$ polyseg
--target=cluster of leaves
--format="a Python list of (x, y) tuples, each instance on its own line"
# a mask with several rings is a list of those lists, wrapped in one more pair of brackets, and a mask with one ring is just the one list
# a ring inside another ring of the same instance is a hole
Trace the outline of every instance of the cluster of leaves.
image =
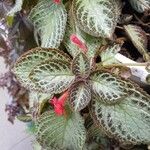
[[(79, 150), (85, 150), (108, 149), (109, 142), (107, 137), (117, 140), (121, 146), (131, 145), (150, 144), (150, 96), (136, 84), (126, 79), (121, 77), (121, 73), (125, 71), (126, 67), (116, 60), (115, 55), (121, 50), (122, 42), (117, 42), (115, 32), (116, 27), (118, 23), (122, 25), (121, 29), (126, 33), (131, 40), (134, 46), (142, 54), (144, 62), (150, 62), (150, 56), (148, 50), (148, 42), (146, 32), (139, 26), (127, 23), (132, 20), (132, 17), (121, 19), (122, 15), (123, 1), (119, 0), (91, 0), (87, 2), (87, 0), (39, 0), (28, 16), (34, 28), (34, 36), (38, 46), (28, 51), (21, 56), (14, 65), (12, 70), (23, 87), (29, 91), (29, 113), (31, 114), (26, 116), (21, 114), (18, 118), (23, 121), (32, 121), (35, 125), (35, 129), (34, 133), (39, 144), (46, 150), (64, 150), (68, 149)], [(130, 3), (133, 8), (140, 13), (146, 13), (150, 7), (150, 0), (131, 0), (125, 2), (125, 6)], [(8, 14), (8, 22), (16, 12), (22, 9), (27, 0), (22, 1), (16, 0), (16, 4)], [(23, 21), (27, 24), (27, 16)], [(105, 44), (105, 48), (99, 49)], [(120, 70), (116, 72), (113, 68)], [(54, 106), (52, 108), (48, 102)]]

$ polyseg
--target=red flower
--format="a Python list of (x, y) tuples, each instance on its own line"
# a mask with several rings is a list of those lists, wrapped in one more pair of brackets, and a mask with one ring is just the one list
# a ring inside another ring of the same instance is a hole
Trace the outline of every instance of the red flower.
[(61, 3), (61, 0), (53, 0), (54, 3), (59, 4)]
[(54, 107), (54, 110), (57, 115), (60, 116), (64, 114), (65, 113), (65, 109), (64, 108), (65, 102), (68, 96), (68, 91), (64, 93), (63, 94), (60, 98), (57, 98), (55, 97), (50, 100), (50, 105), (51, 103)]
[(72, 34), (70, 37), (71, 42), (72, 42), (76, 45), (81, 49), (82, 49), (85, 54), (87, 52), (87, 48), (86, 44), (81, 41), (75, 34)]

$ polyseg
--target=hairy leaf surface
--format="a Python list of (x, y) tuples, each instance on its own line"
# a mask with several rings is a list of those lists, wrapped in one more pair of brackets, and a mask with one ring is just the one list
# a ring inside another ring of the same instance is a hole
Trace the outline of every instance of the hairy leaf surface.
[(92, 100), (93, 100), (92, 105), (92, 114), (93, 118), (97, 121), (97, 123), (105, 132), (109, 137), (114, 138), (125, 144), (134, 144), (149, 143), (150, 141), (150, 96), (143, 92), (138, 89), (134, 90), (130, 90), (130, 95), (129, 93), (126, 97), (122, 98), (122, 100), (119, 104), (111, 105), (107, 105), (103, 103), (101, 97), (97, 97), (96, 95), (93, 95)]
[(56, 148), (56, 150), (61, 150), (68, 149), (75, 150), (79, 150), (83, 149), (84, 143), (85, 143), (86, 135), (84, 126), (84, 122), (80, 115), (76, 113), (72, 114), (71, 115), (69, 118), (65, 118), (64, 116), (56, 116), (54, 112), (52, 111), (51, 111), (43, 114), (39, 117), (36, 123), (37, 132), (36, 135), (38, 141), (44, 148), (48, 149), (52, 148)]
[(150, 10), (150, 1), (148, 0), (129, 0), (129, 1), (131, 5), (137, 12), (142, 13), (147, 10)]
[[(61, 4), (56, 4), (52, 1), (54, 0), (43, 0), (45, 1), (40, 1), (32, 10), (29, 17), (33, 24), (35, 28), (35, 35), (37, 38), (39, 34), (40, 37), (41, 47), (45, 47), (58, 48), (63, 38), (65, 31), (66, 24), (67, 18), (67, 14), (64, 6), (61, 2)], [(39, 44), (38, 40), (37, 41)]]
[(139, 52), (143, 55), (147, 52), (147, 46), (148, 42), (147, 37), (145, 32), (141, 27), (134, 25), (130, 25), (132, 24), (124, 26), (125, 30), (132, 42)]
[(31, 71), (35, 66), (39, 64), (43, 61), (48, 59), (52, 59), (63, 60), (70, 62), (71, 61), (69, 57), (64, 53), (56, 49), (44, 48), (37, 47), (37, 48), (32, 49), (26, 53), (21, 56), (15, 64), (13, 68), (13, 71), (17, 77), (17, 78), (23, 86), (29, 89), (33, 89), (38, 90), (40, 89), (29, 79), (29, 75)]
[(78, 77), (88, 77), (90, 73), (90, 63), (88, 59), (85, 54), (81, 53), (80, 53), (73, 59), (72, 66), (72, 72)]
[(92, 82), (92, 89), (95, 94), (100, 97), (101, 97), (102, 102), (106, 103), (111, 104), (115, 103), (123, 99), (122, 98), (122, 97), (126, 97), (128, 94), (128, 89), (130, 88), (134, 88), (134, 86), (130, 83), (122, 80), (107, 72), (103, 71), (95, 71), (95, 72), (91, 74), (90, 78)]
[(43, 62), (32, 69), (32, 70), (29, 76), (32, 81), (33, 82), (35, 83), (37, 87), (39, 87), (42, 91), (50, 93), (61, 93), (61, 92), (66, 90), (72, 83), (74, 81), (75, 77), (72, 73), (70, 67), (70, 63), (66, 61), (59, 60), (45, 60), (47, 61)]
[(87, 33), (88, 33), (93, 36), (100, 37), (108, 38), (112, 38), (117, 22), (121, 12), (121, 4), (119, 0), (97, 0), (74, 0), (73, 3), (73, 9), (76, 20), (80, 28)]
[(91, 86), (89, 82), (77, 82), (71, 86), (69, 94), (69, 100), (72, 106), (75, 111), (79, 111), (83, 109), (87, 106), (91, 99)]

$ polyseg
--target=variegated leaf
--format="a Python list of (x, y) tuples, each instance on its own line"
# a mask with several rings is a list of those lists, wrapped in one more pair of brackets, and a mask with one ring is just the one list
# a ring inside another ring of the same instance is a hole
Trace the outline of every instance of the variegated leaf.
[(74, 81), (75, 77), (72, 73), (70, 67), (70, 63), (66, 61), (58, 60), (47, 60), (45, 61), (33, 68), (29, 76), (32, 81), (33, 82), (34, 82), (36, 86), (42, 90), (44, 92), (51, 93), (61, 93), (61, 92), (66, 90), (72, 83)]
[(77, 22), (80, 28), (87, 33), (93, 36), (100, 37), (109, 38), (111, 39), (113, 34), (119, 17), (121, 12), (121, 4), (120, 0), (98, 0), (89, 0), (91, 1), (83, 0), (74, 0), (73, 3), (73, 11)]
[(109, 104), (117, 103), (118, 102), (122, 100), (122, 98), (127, 96), (128, 94), (128, 89), (133, 88), (135, 87), (129, 82), (125, 81), (124, 81), (113, 75), (109, 73), (102, 70), (100, 71), (95, 71), (95, 72), (91, 74), (90, 79), (92, 82), (92, 89), (95, 94), (100, 97), (101, 97), (102, 102)]
[(70, 62), (71, 60), (67, 55), (59, 50), (56, 49), (44, 48), (37, 47), (37, 48), (32, 49), (26, 53), (21, 56), (17, 61), (14, 66), (12, 70), (15, 74), (17, 77), (17, 78), (23, 86), (29, 89), (39, 90), (39, 89), (28, 77), (31, 71), (35, 66), (39, 64), (43, 61), (48, 59), (52, 59), (63, 60)]
[(86, 56), (86, 55), (81, 52), (82, 53), (80, 53), (73, 59), (72, 66), (72, 72), (78, 77), (88, 77), (90, 73), (90, 62)]
[[(67, 18), (67, 14), (64, 6), (61, 2), (61, 4), (57, 4), (52, 1), (54, 0), (43, 0), (45, 1), (40, 1), (32, 10), (29, 16), (29, 17), (33, 24), (35, 29), (35, 35), (37, 38), (39, 34), (40, 37), (41, 47), (45, 47), (58, 48), (60, 44), (63, 39), (64, 33), (65, 35), (65, 30)], [(37, 41), (39, 44), (38, 40)]]
[(83, 149), (84, 150), (104, 150), (104, 147), (98, 143), (96, 142), (91, 141), (88, 143), (86, 143)]
[(102, 64), (103, 66), (115, 63), (120, 63), (116, 60), (115, 55), (121, 50), (121, 46), (118, 44), (114, 44), (113, 46), (109, 46), (104, 50), (102, 51), (100, 55), (101, 57)]
[(150, 0), (129, 0), (129, 1), (132, 6), (137, 12), (142, 13), (147, 10), (150, 10)]
[(30, 91), (29, 94), (29, 106), (30, 110), (33, 115), (33, 117), (37, 117), (35, 116), (41, 114), (45, 106), (45, 103), (49, 100), (53, 98), (53, 94), (49, 93), (42, 93), (34, 91)]
[(139, 52), (143, 55), (146, 53), (147, 53), (147, 44), (148, 42), (147, 37), (145, 32), (141, 27), (134, 25), (130, 25), (132, 24), (124, 26), (125, 30), (132, 42)]
[(91, 108), (93, 117), (97, 122), (101, 129), (103, 129), (108, 136), (112, 138), (114, 138), (123, 144), (129, 145), (132, 144), (143, 144), (150, 143), (150, 96), (138, 88), (138, 89), (135, 90), (131, 89), (129, 93), (126, 97), (122, 97), (122, 101), (120, 103), (113, 105), (107, 105), (103, 103), (101, 97), (96, 97), (98, 96), (94, 95), (93, 94), (92, 101), (93, 99)]
[[(92, 144), (95, 148), (95, 149), (92, 147), (94, 149), (88, 149), (87, 147), (87, 150), (99, 150), (103, 149), (102, 150), (108, 149), (110, 142), (109, 144), (109, 140), (102, 130), (103, 129), (100, 129), (98, 125), (95, 123), (91, 117), (92, 116), (88, 116), (85, 120), (85, 124), (87, 131), (87, 142)], [(90, 147), (89, 143), (88, 146)], [(96, 145), (97, 142), (97, 147)]]
[[(32, 148), (33, 146), (33, 150), (45, 150), (47, 149), (43, 149), (39, 143), (38, 142), (34, 142)], [(52, 148), (52, 150), (53, 150), (53, 149)]]
[(82, 150), (85, 143), (86, 138), (86, 134), (84, 126), (84, 122), (80, 115), (76, 113), (71, 114), (71, 116), (67, 117), (67, 118), (63, 116), (58, 116), (52, 111), (51, 111), (43, 114), (39, 117), (36, 123), (37, 132), (36, 134), (37, 140), (42, 146), (42, 147), (47, 149), (56, 148), (56, 150), (62, 150), (66, 149), (75, 150)]
[(19, 121), (26, 122), (31, 122), (32, 121), (32, 117), (30, 115), (26, 115), (22, 114), (24, 115), (18, 115), (17, 118)]
[(80, 52), (81, 52), (81, 49), (80, 49), (74, 44), (70, 41), (70, 37), (73, 33), (74, 34), (86, 45), (88, 50), (86, 54), (88, 58), (94, 57), (97, 51), (100, 47), (102, 44), (104, 40), (104, 39), (91, 36), (92, 35), (87, 34), (81, 30), (79, 28), (76, 24), (76, 23), (72, 17), (70, 14), (68, 24), (67, 23), (66, 33), (64, 39), (64, 44), (67, 50), (70, 54), (73, 58), (74, 57)]
[(30, 91), (29, 94), (29, 106), (32, 108), (34, 106), (34, 102), (36, 102), (40, 104), (44, 101), (47, 100), (51, 99), (53, 96), (53, 94), (47, 93), (42, 93), (34, 91)]
[(91, 99), (91, 86), (89, 82), (78, 82), (74, 83), (70, 88), (69, 95), (69, 100), (72, 106), (75, 111), (79, 111), (83, 109), (87, 106)]

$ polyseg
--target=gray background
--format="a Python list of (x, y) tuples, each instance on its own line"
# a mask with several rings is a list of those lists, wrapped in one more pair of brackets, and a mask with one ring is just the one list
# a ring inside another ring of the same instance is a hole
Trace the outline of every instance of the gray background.
[[(0, 150), (33, 150), (32, 146), (33, 140), (29, 134), (27, 134), (26, 129), (26, 128), (25, 124), (16, 120), (14, 125), (7, 121), (7, 115), (5, 111), (5, 105), (8, 101), (10, 98), (8, 94), (6, 89), (1, 89), (0, 87)], [(0, 56), (0, 73), (3, 73), (7, 71), (7, 68), (6, 70), (5, 65), (2, 58)]]

